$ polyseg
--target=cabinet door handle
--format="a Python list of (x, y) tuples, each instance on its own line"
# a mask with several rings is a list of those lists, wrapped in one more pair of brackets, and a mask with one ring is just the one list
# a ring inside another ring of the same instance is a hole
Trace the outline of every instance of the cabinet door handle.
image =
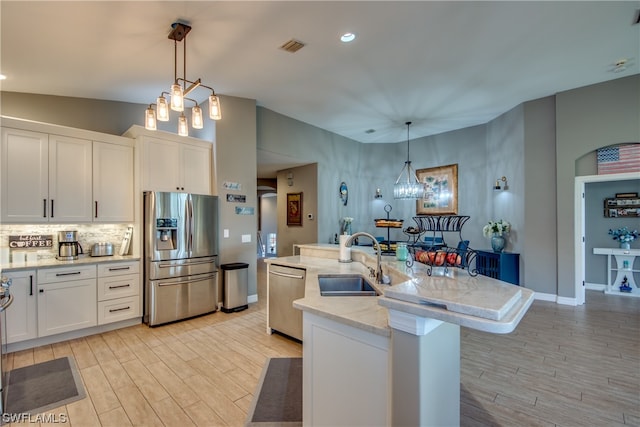
[(46, 218), (47, 216), (47, 205), (46, 201), (48, 200), (44, 199), (43, 200), (43, 218)]
[(40, 293), (44, 293), (44, 289), (40, 289), (39, 292)]
[(109, 289), (116, 289), (121, 288), (130, 287), (130, 284), (125, 284), (127, 285), (110, 286), (109, 285)]
[(132, 267), (128, 266), (126, 267), (110, 268), (107, 270), (112, 271), (128, 270)]
[(130, 308), (130, 306), (125, 307), (116, 309), (110, 309), (109, 312), (111, 313), (120, 311), (129, 310)]
[(95, 201), (95, 218), (98, 218), (98, 201)]
[(30, 288), (29, 295), (32, 296), (33, 296), (33, 275), (28, 276), (30, 277)]
[(78, 275), (82, 273), (79, 271), (75, 271), (77, 272), (61, 273), (56, 273), (56, 275), (57, 277), (61, 276)]
[(50, 217), (53, 218), (54, 218), (54, 199), (51, 199), (51, 213)]

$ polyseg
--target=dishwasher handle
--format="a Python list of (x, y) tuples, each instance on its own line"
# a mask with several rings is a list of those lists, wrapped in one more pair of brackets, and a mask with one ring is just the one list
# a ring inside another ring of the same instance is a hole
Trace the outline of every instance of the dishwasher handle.
[(276, 271), (270, 271), (269, 275), (270, 274), (282, 277), (297, 279), (302, 279), (305, 277), (302, 275), (298, 275), (286, 273), (284, 273)]

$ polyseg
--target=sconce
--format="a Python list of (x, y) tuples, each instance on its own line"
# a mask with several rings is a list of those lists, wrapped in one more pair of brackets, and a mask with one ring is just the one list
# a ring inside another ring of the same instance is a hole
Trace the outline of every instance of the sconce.
[(293, 186), (293, 173), (289, 172), (287, 176), (287, 185), (289, 186)]
[(381, 189), (379, 188), (377, 188), (375, 194), (375, 199), (379, 199), (383, 197), (381, 191)]
[[(508, 184), (506, 176), (502, 176), (501, 178), (497, 179), (495, 183), (494, 190), (508, 190)], [(502, 182), (504, 184), (501, 184), (501, 180)]]

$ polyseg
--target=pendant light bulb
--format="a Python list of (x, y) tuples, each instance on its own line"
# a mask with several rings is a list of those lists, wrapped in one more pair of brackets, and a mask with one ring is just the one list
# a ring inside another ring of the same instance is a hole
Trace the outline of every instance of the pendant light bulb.
[(169, 121), (169, 109), (166, 98), (165, 97), (161, 95), (161, 96), (157, 98), (157, 103), (156, 101), (157, 109), (157, 120), (160, 121)]
[(203, 127), (203, 120), (202, 111), (200, 107), (196, 105), (192, 109), (192, 127), (195, 129), (202, 129)]
[(180, 112), (184, 111), (184, 101), (183, 88), (178, 84), (176, 83), (171, 86), (171, 109)]
[(178, 121), (178, 134), (181, 136), (188, 136), (188, 125), (186, 117), (183, 112)]
[(211, 119), (215, 120), (219, 120), (221, 119), (221, 115), (220, 102), (218, 97), (214, 94), (212, 94), (209, 98), (209, 115)]
[(152, 106), (148, 106), (150, 107), (146, 109), (145, 116), (145, 129), (150, 130), (156, 130), (156, 113)]

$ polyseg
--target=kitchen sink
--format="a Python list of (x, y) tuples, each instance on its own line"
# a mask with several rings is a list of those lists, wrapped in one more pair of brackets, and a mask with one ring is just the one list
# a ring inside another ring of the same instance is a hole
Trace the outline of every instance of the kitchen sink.
[(379, 294), (370, 282), (366, 280), (363, 276), (357, 275), (330, 275), (318, 275), (318, 279), (321, 295), (322, 296), (378, 296)]

